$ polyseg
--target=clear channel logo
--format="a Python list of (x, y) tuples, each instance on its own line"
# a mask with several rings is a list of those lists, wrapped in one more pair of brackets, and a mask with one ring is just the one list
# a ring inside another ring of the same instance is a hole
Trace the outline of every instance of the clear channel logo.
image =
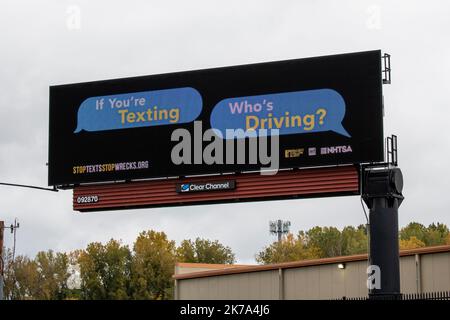
[(235, 189), (236, 184), (235, 180), (229, 180), (225, 181), (202, 182), (195, 182), (180, 184), (176, 184), (176, 192), (179, 193), (203, 192), (212, 191), (222, 191), (231, 190)]
[(181, 184), (180, 191), (183, 192), (188, 192), (189, 190), (190, 184)]

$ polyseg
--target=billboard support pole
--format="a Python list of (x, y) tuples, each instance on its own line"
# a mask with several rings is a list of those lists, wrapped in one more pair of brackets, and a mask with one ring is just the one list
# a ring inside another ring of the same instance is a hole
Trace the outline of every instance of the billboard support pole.
[(395, 167), (393, 168), (373, 168), (369, 169), (365, 168), (362, 171), (363, 177), (363, 199), (370, 210), (369, 217), (370, 251), (369, 260), (368, 278), (369, 299), (401, 299), (400, 284), (399, 251), (398, 226), (398, 209), (404, 198), (402, 194), (403, 184), (403, 177), (400, 169)]

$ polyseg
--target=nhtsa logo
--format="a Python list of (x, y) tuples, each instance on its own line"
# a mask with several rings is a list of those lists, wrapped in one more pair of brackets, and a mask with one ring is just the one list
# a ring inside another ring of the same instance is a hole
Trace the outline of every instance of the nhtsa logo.
[(235, 189), (235, 180), (227, 180), (229, 181), (211, 182), (188, 183), (182, 184), (178, 184), (176, 187), (176, 191), (179, 193), (200, 192), (213, 191), (217, 191), (230, 190)]
[(331, 154), (350, 153), (352, 152), (352, 149), (350, 145), (346, 146), (339, 146), (327, 147), (323, 147), (319, 150), (321, 150), (321, 155)]

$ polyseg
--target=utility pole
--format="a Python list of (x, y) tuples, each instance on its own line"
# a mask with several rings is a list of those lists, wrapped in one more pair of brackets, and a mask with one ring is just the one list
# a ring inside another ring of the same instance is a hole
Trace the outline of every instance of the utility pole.
[(3, 289), (4, 285), (3, 276), (4, 267), (3, 254), (3, 245), (4, 225), (4, 221), (0, 221), (0, 300), (3, 300), (4, 298)]
[[(4, 225), (4, 221), (0, 221), (0, 300), (4, 299), (4, 270), (3, 249)], [(0, 186), (18, 187), (25, 188), (29, 188), (41, 190), (55, 192), (59, 192), (55, 185), (53, 188), (48, 188), (30, 185), (19, 184), (13, 183), (0, 182)], [(16, 234), (16, 229), (20, 227), (16, 219), (13, 226), (12, 223), (10, 227), (12, 233), (14, 233), (13, 259), (13, 262), (15, 257)]]
[[(5, 228), (4, 221), (0, 221), (0, 300), (4, 300), (4, 269), (5, 263), (3, 258), (4, 236), (4, 232)], [(14, 261), (15, 256), (16, 238), (16, 231), (19, 226), (20, 226), (16, 218), (13, 225), (12, 223), (9, 227), (8, 227), (14, 235), (13, 253), (12, 257), (12, 261)]]

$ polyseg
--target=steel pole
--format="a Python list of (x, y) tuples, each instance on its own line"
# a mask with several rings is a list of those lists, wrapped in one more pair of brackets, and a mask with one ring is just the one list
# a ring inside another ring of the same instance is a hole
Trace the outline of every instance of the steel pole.
[(400, 296), (400, 278), (399, 255), (398, 220), (398, 200), (393, 198), (392, 202), (384, 198), (375, 198), (371, 210), (370, 208), (369, 219), (370, 223), (369, 227), (370, 233), (370, 257), (371, 265), (379, 266), (380, 274), (380, 288), (374, 288), (369, 291), (369, 295), (371, 299), (384, 298), (390, 298), (395, 299)]
[(404, 198), (402, 194), (403, 184), (403, 177), (400, 168), (379, 169), (363, 170), (363, 198), (369, 209), (369, 223), (370, 245), (369, 262), (370, 260), (370, 270), (380, 274), (375, 275), (373, 279), (378, 282), (373, 286), (369, 286), (369, 299), (397, 299), (401, 297), (400, 280), (399, 255), (398, 216), (398, 209)]

